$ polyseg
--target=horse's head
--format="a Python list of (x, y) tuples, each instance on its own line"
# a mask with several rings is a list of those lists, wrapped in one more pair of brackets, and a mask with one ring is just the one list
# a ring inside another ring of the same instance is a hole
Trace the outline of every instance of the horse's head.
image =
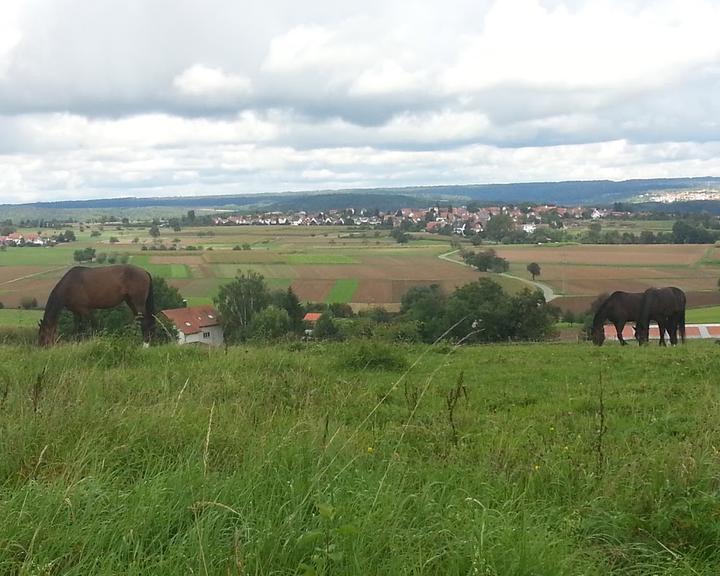
[(49, 322), (43, 319), (39, 321), (38, 326), (39, 326), (38, 339), (40, 346), (49, 346), (55, 343), (56, 337), (57, 325)]
[(600, 346), (604, 343), (605, 337), (604, 326), (601, 324), (593, 327), (591, 333), (591, 339), (594, 344)]
[(638, 323), (634, 328), (634, 335), (640, 346), (641, 345), (648, 343), (649, 339), (649, 325), (645, 326)]

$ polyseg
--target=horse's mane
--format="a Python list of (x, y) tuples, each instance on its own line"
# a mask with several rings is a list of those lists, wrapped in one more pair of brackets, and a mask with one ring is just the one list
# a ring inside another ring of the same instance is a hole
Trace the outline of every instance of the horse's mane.
[(42, 321), (43, 323), (56, 321), (64, 305), (61, 293), (64, 289), (65, 282), (68, 276), (73, 269), (72, 269), (66, 273), (51, 291), (46, 302), (44, 315)]
[(597, 308), (593, 318), (593, 327), (596, 327), (604, 323), (607, 316), (607, 309), (610, 301), (616, 293), (614, 293), (604, 299)]

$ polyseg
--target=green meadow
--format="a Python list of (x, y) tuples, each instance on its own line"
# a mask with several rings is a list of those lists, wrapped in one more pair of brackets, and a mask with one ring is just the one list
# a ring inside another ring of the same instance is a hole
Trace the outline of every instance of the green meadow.
[(470, 347), (385, 345), (366, 341), (333, 344), (301, 343), (233, 347), (223, 350), (158, 346), (145, 351), (131, 341), (101, 339), (42, 351), (30, 345), (0, 345), (0, 559), (0, 573), (84, 575), (270, 574), (595, 575), (717, 575), (720, 571), (720, 382), (720, 357), (713, 343), (694, 343), (672, 349), (566, 344), (491, 345)]

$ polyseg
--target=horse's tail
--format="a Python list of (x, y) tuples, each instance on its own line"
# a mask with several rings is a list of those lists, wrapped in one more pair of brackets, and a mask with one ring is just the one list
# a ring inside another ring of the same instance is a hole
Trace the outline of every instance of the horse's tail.
[(148, 292), (145, 303), (145, 311), (147, 326), (151, 328), (155, 326), (155, 311), (153, 283), (152, 275), (148, 272), (149, 283), (148, 286)]

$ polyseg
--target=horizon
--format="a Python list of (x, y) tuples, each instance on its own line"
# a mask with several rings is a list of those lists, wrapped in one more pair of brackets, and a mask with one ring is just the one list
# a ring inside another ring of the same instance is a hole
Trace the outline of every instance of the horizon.
[(114, 0), (90, 6), (80, 0), (5, 0), (0, 6), (0, 204), (94, 199), (240, 195), (329, 190), (699, 177), (720, 173), (720, 101), (712, 96), (720, 85), (720, 41), (713, 24), (720, 20), (720, 0), (606, 0), (455, 0), (440, 6), (429, 0), (414, 3), (411, 11), (401, 0), (371, 1), (354, 8), (316, 0), (300, 5), (284, 0), (249, 6), (223, 0), (177, 4), (164, 0)]
[[(451, 188), (520, 186), (578, 184), (602, 183), (621, 184), (632, 182), (647, 182), (659, 180), (720, 180), (720, 176), (695, 176), (693, 177), (629, 179), (625, 180), (569, 180), (547, 181), (517, 182), (496, 182), (484, 184), (471, 183), (467, 184), (452, 184), (414, 185), (398, 187), (352, 188), (336, 189), (288, 190), (276, 192), (256, 192), (198, 195), (166, 196), (115, 196), (77, 199), (71, 198), (59, 200), (42, 200), (33, 202), (7, 203), (0, 203), (0, 206), (17, 207), (50, 205), (72, 203), (89, 203), (115, 200), (120, 201), (124, 200), (131, 201), (135, 200), (142, 201), (155, 200), (162, 201), (205, 198), (209, 200), (245, 196), (271, 196), (296, 195), (300, 196), (331, 195), (337, 194), (370, 192), (382, 190), (402, 197), (404, 191), (416, 191), (420, 189)], [(493, 200), (481, 200), (481, 202), (502, 202), (501, 198)], [(511, 199), (510, 202), (521, 202), (521, 200)], [(547, 200), (553, 205), (559, 202)], [(471, 202), (479, 200), (470, 198)], [(545, 202), (539, 200), (535, 202)]]

